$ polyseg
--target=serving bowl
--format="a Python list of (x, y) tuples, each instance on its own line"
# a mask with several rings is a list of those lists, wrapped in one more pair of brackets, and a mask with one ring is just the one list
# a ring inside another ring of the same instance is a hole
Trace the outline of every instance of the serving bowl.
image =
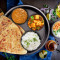
[(55, 22), (52, 26), (52, 33), (55, 38), (60, 39), (60, 37), (57, 37), (53, 32), (53, 27), (56, 22), (60, 22), (59, 20)]

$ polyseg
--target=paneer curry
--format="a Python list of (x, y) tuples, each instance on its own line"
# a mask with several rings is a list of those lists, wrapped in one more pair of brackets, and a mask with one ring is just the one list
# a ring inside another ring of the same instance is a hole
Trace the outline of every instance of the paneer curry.
[(29, 28), (31, 28), (33, 30), (40, 30), (44, 25), (44, 20), (42, 16), (40, 15), (32, 15), (29, 20), (28, 23)]

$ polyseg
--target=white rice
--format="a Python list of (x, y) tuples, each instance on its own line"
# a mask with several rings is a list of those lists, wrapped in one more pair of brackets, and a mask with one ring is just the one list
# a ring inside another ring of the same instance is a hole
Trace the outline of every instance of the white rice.
[[(38, 34), (34, 32), (27, 32), (26, 34), (22, 36), (22, 42), (21, 42), (23, 46), (23, 47), (29, 51), (31, 51), (37, 49), (41, 43), (40, 44), (40, 40)], [(27, 45), (27, 43), (28, 43), (28, 44)]]

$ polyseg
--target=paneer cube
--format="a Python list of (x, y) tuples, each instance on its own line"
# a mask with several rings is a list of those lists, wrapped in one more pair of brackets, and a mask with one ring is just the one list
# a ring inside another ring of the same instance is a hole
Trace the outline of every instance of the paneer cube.
[(35, 15), (35, 17), (34, 15), (35, 19), (39, 19), (39, 15)]
[(41, 21), (38, 21), (36, 25), (42, 26), (41, 25)]
[(34, 23), (37, 23), (39, 21), (35, 20), (34, 19)]
[(31, 23), (31, 27), (35, 27), (35, 23)]

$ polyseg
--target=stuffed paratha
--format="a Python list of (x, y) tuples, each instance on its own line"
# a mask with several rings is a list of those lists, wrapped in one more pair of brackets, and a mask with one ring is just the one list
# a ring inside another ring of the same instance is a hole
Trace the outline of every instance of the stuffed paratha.
[(5, 52), (15, 54), (26, 54), (27, 52), (21, 45), (21, 44), (20, 40), (22, 35), (24, 32), (24, 31), (19, 25), (19, 27), (15, 24), (8, 18), (4, 16), (1, 16), (0, 19), (0, 52)]

